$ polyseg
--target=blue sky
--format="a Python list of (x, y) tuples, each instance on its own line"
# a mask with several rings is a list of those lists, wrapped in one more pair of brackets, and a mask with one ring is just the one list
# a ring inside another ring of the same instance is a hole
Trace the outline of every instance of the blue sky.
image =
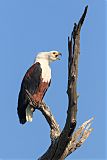
[(80, 1), (82, 0), (57, 0), (22, 0), (0, 0), (0, 56), (1, 54), (0, 63), (0, 75), (1, 73), (0, 86), (1, 91), (0, 96), (1, 101), (0, 108), (0, 158), (5, 159), (28, 159), (32, 160), (42, 155), (47, 149), (50, 143), (49, 132), (49, 126), (40, 112), (36, 111), (34, 114), (33, 122), (23, 126), (19, 124), (18, 118), (16, 112), (18, 95), (22, 79), (26, 71), (32, 64), (37, 52), (42, 51), (57, 50), (63, 53), (61, 61), (56, 62), (51, 65), (52, 69), (52, 83), (45, 97), (45, 102), (49, 105), (62, 129), (66, 120), (67, 100), (67, 96), (66, 92), (67, 84), (67, 38), (70, 34), (72, 30), (74, 22), (78, 22), (79, 19), (86, 5), (89, 5), (87, 16), (81, 31), (81, 49), (79, 66), (78, 92), (80, 95), (78, 103), (77, 123), (77, 127), (81, 125), (85, 121), (94, 116), (95, 118), (93, 125), (94, 130), (82, 147), (69, 156), (67, 160), (75, 159), (79, 160), (80, 159), (104, 159), (106, 146), (105, 145), (105, 122), (106, 118), (105, 97), (105, 44), (105, 19), (106, 1), (100, 0)]

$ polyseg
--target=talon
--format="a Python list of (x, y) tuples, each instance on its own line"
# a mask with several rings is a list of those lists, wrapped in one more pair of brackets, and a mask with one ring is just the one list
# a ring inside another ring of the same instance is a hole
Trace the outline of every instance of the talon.
[(35, 109), (32, 107), (31, 110), (33, 113)]

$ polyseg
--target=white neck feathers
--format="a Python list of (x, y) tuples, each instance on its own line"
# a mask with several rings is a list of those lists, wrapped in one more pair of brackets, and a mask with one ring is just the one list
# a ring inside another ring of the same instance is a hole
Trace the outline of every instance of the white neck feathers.
[(43, 82), (48, 82), (49, 84), (51, 77), (51, 69), (49, 63), (50, 62), (46, 59), (41, 59), (37, 58), (35, 62), (35, 63), (38, 62), (40, 63), (42, 71), (42, 76)]

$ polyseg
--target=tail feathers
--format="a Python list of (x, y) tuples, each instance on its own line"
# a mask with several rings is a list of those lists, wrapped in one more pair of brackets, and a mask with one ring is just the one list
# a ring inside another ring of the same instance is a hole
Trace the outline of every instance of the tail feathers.
[(31, 122), (32, 122), (33, 115), (33, 111), (31, 106), (29, 104), (26, 109), (26, 121)]
[(20, 122), (21, 124), (25, 124), (26, 123), (26, 119), (25, 118), (22, 118), (21, 120), (20, 118)]
[(19, 118), (19, 120), (21, 124), (25, 124), (26, 122), (26, 115), (25, 110), (22, 110), (18, 105), (17, 111)]

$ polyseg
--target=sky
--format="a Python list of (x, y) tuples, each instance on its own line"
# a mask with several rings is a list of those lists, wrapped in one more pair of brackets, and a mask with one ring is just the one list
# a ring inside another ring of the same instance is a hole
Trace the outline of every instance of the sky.
[(19, 120), (17, 114), (17, 103), (21, 82), (26, 71), (32, 64), (37, 53), (43, 51), (57, 50), (62, 53), (62, 57), (61, 61), (54, 62), (51, 66), (52, 70), (52, 81), (51, 86), (46, 94), (44, 100), (48, 106), (50, 106), (51, 110), (60, 126), (62, 130), (65, 124), (67, 107), (68, 103), (66, 91), (67, 89), (67, 59), (68, 55), (67, 44), (67, 40), (72, 31), (74, 22), (77, 22), (82, 14), (86, 5), (89, 6), (87, 15), (81, 31), (81, 48), (79, 62), (78, 92), (80, 96), (78, 101), (77, 124), (77, 128), (85, 121), (94, 116), (95, 118), (92, 126), (94, 129), (92, 133), (83, 145), (68, 157), (65, 159), (70, 160), (72, 159), (79, 160), (89, 159), (88, 160), (106, 159), (106, 105), (106, 64), (106, 54), (105, 56), (106, 49), (105, 45), (106, 39), (106, 13), (107, 1), (101, 0), (92, 0), (88, 1), (74, 0), (44, 0), (0, 0), (0, 72), (1, 76), (0, 81), (0, 125), (0, 160), (9, 159), (13, 159), (22, 160), (26, 159), (33, 160), (41, 156), (48, 148), (50, 144), (50, 129), (42, 114), (38, 111), (34, 112), (33, 122), (23, 125), (19, 124)]

